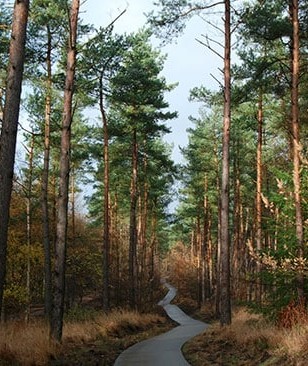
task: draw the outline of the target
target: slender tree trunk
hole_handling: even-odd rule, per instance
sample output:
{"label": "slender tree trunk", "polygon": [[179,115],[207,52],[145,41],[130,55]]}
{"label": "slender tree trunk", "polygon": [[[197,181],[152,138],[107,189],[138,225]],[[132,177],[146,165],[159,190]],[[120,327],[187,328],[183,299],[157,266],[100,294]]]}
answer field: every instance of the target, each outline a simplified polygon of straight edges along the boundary
{"label": "slender tree trunk", "polygon": [[113,223],[113,227],[112,231],[113,235],[113,240],[114,246],[113,246],[115,266],[114,268],[115,270],[115,288],[116,298],[115,300],[117,307],[120,303],[120,293],[121,289],[120,288],[121,270],[120,266],[121,266],[120,242],[119,225],[118,220],[119,222],[118,215],[118,195],[116,191],[114,199],[113,220],[112,218],[111,222]]}
{"label": "slender tree trunk", "polygon": [[9,54],[9,64],[7,77],[6,92],[3,120],[0,139],[0,238],[0,314],[2,310],[3,296],[6,273],[7,241],[8,233],[9,214],[14,168],[17,133],[22,82],[24,61],[26,36],[26,31],[29,9],[29,0],[20,0],[15,2]]}
{"label": "slender tree trunk", "polygon": [[4,90],[3,92],[2,88],[0,88],[0,131],[2,126],[3,116],[4,108],[3,104],[2,100],[3,102]]}
{"label": "slender tree trunk", "polygon": [[239,147],[240,143],[238,138],[236,138],[234,144],[234,149],[233,174],[234,201],[233,210],[233,242],[232,265],[232,279],[233,277],[232,286],[233,294],[236,298],[238,296],[240,288],[240,278],[241,274],[239,270],[240,266],[241,255],[242,255],[241,251],[240,228],[240,218],[241,198],[241,194],[240,171],[239,162],[240,158]]}
{"label": "slender tree trunk", "polygon": [[143,291],[143,286],[147,287],[147,285],[149,278],[147,278],[148,271],[147,268],[147,256],[148,252],[147,243],[147,238],[146,234],[147,232],[148,210],[148,200],[149,186],[147,180],[147,168],[148,162],[146,154],[143,160],[143,173],[144,177],[143,190],[143,194],[140,198],[141,203],[139,221],[140,219],[140,231],[139,240],[138,244],[140,249],[140,271],[139,275],[140,283],[140,296]]}
{"label": "slender tree trunk", "polygon": [[76,174],[75,168],[73,163],[71,166],[71,171],[70,175],[71,179],[71,221],[72,231],[71,229],[72,235],[72,243],[73,247],[75,245],[76,233],[76,197],[75,193],[76,189],[76,178],[75,174]]}
{"label": "slender tree trunk", "polygon": [[104,149],[103,153],[104,165],[104,220],[103,227],[104,225],[103,234],[103,307],[105,311],[109,311],[110,307],[110,300],[109,279],[110,275],[109,271],[110,261],[110,224],[109,201],[109,143],[108,124],[107,117],[105,111],[104,105],[103,82],[103,76],[101,76],[100,81],[100,98],[99,100],[100,110],[103,122],[103,131]]}
{"label": "slender tree trunk", "polygon": [[[156,265],[157,245],[157,214],[155,211],[155,207],[152,212],[151,227],[150,251],[150,283],[152,284],[151,299],[152,304],[154,300],[155,276],[156,278]],[[156,207],[155,203],[153,206]]]}
{"label": "slender tree trunk", "polygon": [[26,282],[27,294],[27,305],[25,321],[28,322],[30,318],[31,294],[31,256],[32,234],[32,193],[33,171],[33,161],[34,151],[35,137],[32,133],[30,146],[30,150],[28,150],[29,156],[29,168],[28,183],[26,188],[27,192],[26,193],[27,207],[26,212],[27,210],[27,247],[28,251],[27,264]]}
{"label": "slender tree trunk", "polygon": [[51,337],[58,341],[62,340],[63,319],[64,309],[65,281],[66,248],[67,234],[68,205],[69,187],[70,152],[72,111],[72,104],[74,80],[76,63],[76,50],[77,30],[79,7],[79,0],[72,0],[70,16],[70,31],[67,58],[67,65],[65,86],[61,142],[60,173],[57,222],[56,235],[55,262],[55,276],[54,296],[53,313],[50,332],[51,332]]}
{"label": "slender tree trunk", "polygon": [[223,136],[223,142],[222,173],[221,196],[221,252],[220,305],[220,322],[222,326],[227,325],[231,323],[231,305],[230,282],[230,250],[229,227],[229,156],[230,134],[231,101],[230,62],[230,50],[231,52],[230,41],[230,0],[225,0],[225,44],[224,67],[224,113]]}
{"label": "slender tree trunk", "polygon": [[[256,189],[256,231],[255,235],[256,241],[256,249],[259,254],[262,248],[262,149],[263,143],[262,139],[263,135],[263,100],[262,91],[260,91],[258,105],[258,112],[257,116],[258,126],[257,148],[256,165],[257,176]],[[260,277],[261,267],[260,261],[258,259],[257,264],[257,300],[261,304],[262,292],[262,286]]]}
{"label": "slender tree trunk", "polygon": [[215,309],[216,317],[219,318],[220,316],[220,294],[221,260],[221,196],[220,175],[219,156],[218,149],[218,145],[215,141],[214,149],[215,147],[215,153],[216,179],[216,188],[218,197],[217,202],[218,211],[217,224],[217,241],[216,254],[215,275]]}
{"label": "slender tree trunk", "polygon": [[[292,45],[292,85],[291,92],[292,116],[291,131],[292,135],[293,171],[294,197],[296,228],[296,233],[298,252],[298,257],[302,260],[304,257],[304,246],[303,223],[303,218],[301,202],[301,173],[300,150],[299,110],[298,96],[299,76],[299,60],[300,56],[299,51],[299,22],[298,15],[299,9],[298,4],[298,0],[290,0],[290,11],[293,30]],[[297,278],[297,288],[299,301],[300,300],[304,299],[304,276],[302,270],[299,270]]]}
{"label": "slender tree trunk", "polygon": [[201,302],[203,306],[207,297],[209,297],[210,290],[209,285],[210,287],[209,274],[209,259],[208,255],[209,241],[209,213],[208,190],[208,183],[207,176],[205,176],[204,188],[205,194],[204,192],[203,213],[203,237],[201,251],[201,266],[202,270],[201,279]]}
{"label": "slender tree trunk", "polygon": [[203,242],[201,232],[201,223],[200,214],[198,213],[197,215],[195,227],[196,235],[196,245],[197,265],[197,269],[198,289],[198,293],[197,295],[199,308],[201,306],[202,298],[202,250]]}
{"label": "slender tree trunk", "polygon": [[138,166],[138,152],[137,137],[137,133],[136,129],[133,130],[132,149],[132,174],[131,178],[130,199],[130,222],[129,245],[129,285],[130,291],[129,298],[130,306],[135,309],[136,306],[136,270],[137,248],[137,222],[136,218],[137,202],[137,188]]}
{"label": "slender tree trunk", "polygon": [[51,90],[52,86],[51,55],[51,33],[49,28],[47,25],[47,53],[46,57],[47,75],[46,89],[45,110],[45,121],[44,144],[44,164],[42,176],[42,211],[43,233],[44,259],[44,309],[45,315],[50,321],[52,304],[52,281],[51,258],[50,231],[49,222],[48,199],[49,164],[50,158],[50,133],[51,111]]}

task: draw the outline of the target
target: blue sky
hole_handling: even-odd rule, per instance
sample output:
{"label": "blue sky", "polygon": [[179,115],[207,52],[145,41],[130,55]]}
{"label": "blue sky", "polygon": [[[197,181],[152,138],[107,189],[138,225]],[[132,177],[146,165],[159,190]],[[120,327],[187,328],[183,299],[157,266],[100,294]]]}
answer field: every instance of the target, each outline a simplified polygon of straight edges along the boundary
{"label": "blue sky", "polygon": [[[209,74],[213,74],[218,78],[222,78],[218,68],[222,68],[222,61],[209,50],[197,42],[196,38],[202,39],[201,34],[210,34],[211,37],[217,37],[219,32],[207,24],[200,17],[194,17],[188,24],[182,36],[170,44],[161,48],[162,54],[168,54],[163,73],[168,83],[179,83],[176,89],[166,95],[171,111],[175,110],[179,112],[179,118],[168,123],[172,129],[172,133],[166,136],[165,140],[174,145],[173,154],[173,159],[177,162],[183,162],[178,146],[184,147],[187,143],[187,134],[186,129],[191,126],[188,118],[190,115],[197,116],[199,107],[197,103],[188,102],[189,90],[196,86],[204,85],[212,89],[219,87],[217,83]],[[96,26],[106,26],[121,13],[124,9],[127,9],[125,14],[118,20],[115,26],[115,31],[119,33],[136,31],[145,25],[146,19],[144,14],[153,9],[153,0],[114,0],[110,2],[95,0],[86,0],[81,7],[81,16],[85,22],[94,24]]]}

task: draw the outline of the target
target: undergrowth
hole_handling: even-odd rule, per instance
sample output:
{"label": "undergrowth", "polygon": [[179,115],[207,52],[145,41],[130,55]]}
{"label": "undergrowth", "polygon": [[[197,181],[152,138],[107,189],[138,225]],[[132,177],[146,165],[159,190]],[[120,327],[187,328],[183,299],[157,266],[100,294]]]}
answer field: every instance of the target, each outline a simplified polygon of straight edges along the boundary
{"label": "undergrowth", "polygon": [[151,328],[156,324],[161,324],[165,322],[165,318],[157,314],[141,314],[131,311],[124,311],[118,310],[107,315],[103,314],[98,315],[93,313],[83,314],[78,313],[77,320],[72,313],[66,320],[63,329],[63,341],[61,345],[49,340],[49,330],[47,324],[42,321],[34,321],[28,324],[20,321],[11,321],[1,325],[0,332],[0,366],[17,365],[27,366],[34,365],[47,365],[50,359],[56,360],[66,349],[93,342],[99,338],[118,337],[123,337],[128,334],[139,332]]}
{"label": "undergrowth", "polygon": [[297,314],[296,322],[290,323],[289,311],[294,310],[294,305],[282,310],[281,317],[287,320],[288,328],[281,324],[270,322],[260,314],[256,314],[249,311],[245,308],[237,308],[233,315],[231,326],[222,327],[216,322],[211,325],[205,333],[196,337],[185,345],[184,352],[189,361],[192,366],[212,366],[216,365],[241,366],[292,366],[303,366],[308,364],[308,330],[307,313],[298,309]]}

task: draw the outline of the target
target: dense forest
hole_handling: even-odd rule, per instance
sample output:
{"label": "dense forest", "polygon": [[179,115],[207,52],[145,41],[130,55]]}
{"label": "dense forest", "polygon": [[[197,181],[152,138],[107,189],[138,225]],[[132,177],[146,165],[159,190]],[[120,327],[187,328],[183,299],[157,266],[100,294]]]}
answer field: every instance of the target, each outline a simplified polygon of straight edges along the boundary
{"label": "dense forest", "polygon": [[[303,0],[229,1],[158,0],[154,11],[147,13],[147,26],[136,33],[116,34],[114,26],[125,10],[107,26],[97,28],[81,21],[79,0],[0,1],[0,116],[1,120],[0,161],[0,306],[2,322],[19,315],[30,321],[34,307],[41,306],[50,326],[50,336],[61,342],[64,314],[73,308],[94,300],[106,314],[117,307],[149,312],[157,301],[161,278],[166,277],[188,298],[199,306],[211,303],[222,326],[232,323],[231,304],[247,304],[276,320],[291,303],[293,311],[306,305],[308,293],[307,273],[308,179],[308,64],[306,60],[308,43],[308,2]],[[162,73],[166,56],[152,43],[153,37],[170,43],[181,35],[190,19],[196,15],[204,19],[203,35],[212,26],[221,36],[218,41],[205,36],[198,41],[224,61],[218,90],[210,90],[201,83],[190,91],[189,99],[202,105],[199,114],[191,117],[192,127],[187,130],[188,144],[182,148],[184,164],[172,161],[172,147],[163,140],[178,112],[169,107],[165,96],[177,86],[168,84]],[[178,204],[174,212],[170,213],[170,203],[177,200]],[[211,21],[214,13],[219,15],[217,23]]]}

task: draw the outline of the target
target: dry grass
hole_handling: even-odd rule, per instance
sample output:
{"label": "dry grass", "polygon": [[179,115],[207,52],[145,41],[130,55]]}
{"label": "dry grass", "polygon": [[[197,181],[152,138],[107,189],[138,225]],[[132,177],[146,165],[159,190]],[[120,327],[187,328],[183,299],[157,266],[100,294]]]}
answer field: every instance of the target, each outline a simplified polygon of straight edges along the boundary
{"label": "dry grass", "polygon": [[9,322],[1,326],[0,333],[0,365],[8,365],[19,364],[24,366],[33,365],[47,365],[50,357],[55,358],[61,353],[64,348],[90,342],[102,337],[114,336],[119,337],[148,328],[152,325],[165,322],[165,318],[154,314],[139,314],[135,312],[117,311],[107,315],[101,315],[92,320],[77,322],[72,321],[65,323],[63,331],[63,344],[59,345],[49,340],[49,332],[48,327],[45,323],[37,321],[27,325],[23,322]]}
{"label": "dry grass", "polygon": [[107,315],[106,314],[98,316],[97,318],[91,321],[86,321],[77,323],[73,322],[68,322],[64,325],[63,334],[63,341],[72,342],[87,342],[97,338],[97,337],[110,335],[117,336],[145,329],[151,324],[163,323],[166,319],[156,314],[141,314],[131,311],[114,311]]}
{"label": "dry grass", "polygon": [[292,365],[308,365],[308,328],[307,324],[299,325],[295,326],[290,329],[285,329],[274,325],[264,320],[261,315],[252,314],[245,309],[241,308],[233,313],[232,326],[222,328],[218,323],[213,324],[204,334],[195,338],[185,346],[185,354],[188,358],[191,364],[195,366],[220,365],[253,366],[269,365],[273,366]]}
{"label": "dry grass", "polygon": [[26,366],[29,365],[46,365],[50,356],[55,355],[56,351],[56,344],[50,341],[49,340],[49,334],[48,329],[44,323],[36,321],[36,322],[27,325],[23,322],[11,322],[1,325],[0,332],[0,362],[5,361],[9,364],[16,362]]}

